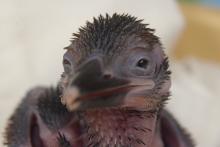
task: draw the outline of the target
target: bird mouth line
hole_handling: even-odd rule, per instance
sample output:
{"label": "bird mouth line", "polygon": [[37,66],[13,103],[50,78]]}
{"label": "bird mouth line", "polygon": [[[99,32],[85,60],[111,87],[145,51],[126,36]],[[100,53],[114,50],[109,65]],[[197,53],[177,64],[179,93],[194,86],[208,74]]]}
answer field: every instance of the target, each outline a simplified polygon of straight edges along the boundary
{"label": "bird mouth line", "polygon": [[135,88],[142,87],[146,87],[150,86],[147,84],[143,84],[145,85],[125,85],[109,88],[103,90],[99,90],[94,92],[91,92],[87,94],[82,95],[78,97],[77,97],[75,101],[84,101],[99,98],[97,97],[102,97],[102,98],[113,95],[119,93],[127,92],[128,91]]}

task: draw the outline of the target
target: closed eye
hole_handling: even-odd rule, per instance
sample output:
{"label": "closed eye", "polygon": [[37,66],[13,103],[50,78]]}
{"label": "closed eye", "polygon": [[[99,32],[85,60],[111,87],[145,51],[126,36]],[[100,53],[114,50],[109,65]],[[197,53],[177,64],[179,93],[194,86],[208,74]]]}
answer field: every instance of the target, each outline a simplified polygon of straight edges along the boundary
{"label": "closed eye", "polygon": [[69,60],[68,59],[64,59],[63,62],[64,65],[68,65],[71,66],[71,64]]}

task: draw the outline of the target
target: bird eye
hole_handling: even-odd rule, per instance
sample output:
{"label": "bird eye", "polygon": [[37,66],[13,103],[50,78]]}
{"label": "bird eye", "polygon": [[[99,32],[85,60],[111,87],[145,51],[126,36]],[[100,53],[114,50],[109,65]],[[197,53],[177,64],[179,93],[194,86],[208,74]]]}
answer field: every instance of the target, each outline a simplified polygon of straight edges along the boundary
{"label": "bird eye", "polygon": [[141,58],[136,64],[136,66],[142,68],[146,69],[148,67],[149,61],[147,59]]}
{"label": "bird eye", "polygon": [[68,73],[71,71],[71,66],[72,68],[71,62],[67,59],[64,58],[63,60],[63,64],[64,70],[67,74]]}
{"label": "bird eye", "polygon": [[118,70],[122,73],[120,74],[124,74],[124,76],[130,76],[140,78],[147,78],[151,77],[154,71],[156,65],[153,59],[154,59],[149,51],[144,48],[145,49],[139,48],[132,50],[124,56],[119,56],[117,60],[119,64],[120,62],[120,67],[119,65],[116,67],[121,68]]}
{"label": "bird eye", "polygon": [[145,76],[149,76],[151,74],[153,67],[152,69],[153,63],[151,61],[149,56],[141,54],[142,55],[138,54],[136,55],[131,57],[129,61],[128,63],[127,61],[127,66],[128,66],[131,72],[134,76],[140,76],[138,77]]}
{"label": "bird eye", "polygon": [[68,50],[64,55],[63,58],[63,64],[65,74],[66,73],[70,73],[73,69],[74,65],[75,61],[74,63],[75,59],[71,51]]}
{"label": "bird eye", "polygon": [[64,58],[63,63],[65,65],[71,66],[70,60],[69,62],[66,58],[65,60]]}

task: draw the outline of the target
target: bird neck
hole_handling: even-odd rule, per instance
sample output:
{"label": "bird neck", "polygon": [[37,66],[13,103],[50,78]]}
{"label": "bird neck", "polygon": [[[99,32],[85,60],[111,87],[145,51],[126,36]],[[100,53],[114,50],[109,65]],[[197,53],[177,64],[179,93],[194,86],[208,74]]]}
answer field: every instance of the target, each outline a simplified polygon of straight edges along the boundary
{"label": "bird neck", "polygon": [[156,127],[156,117],[155,113],[144,111],[133,110],[114,108],[108,109],[99,109],[87,110],[83,112],[82,119],[84,123],[83,129],[85,134],[86,134],[84,138],[85,146],[91,145],[94,146],[98,145],[99,146],[113,146],[117,145],[126,146],[130,146],[141,147],[148,146],[151,142],[155,129],[151,129]]}

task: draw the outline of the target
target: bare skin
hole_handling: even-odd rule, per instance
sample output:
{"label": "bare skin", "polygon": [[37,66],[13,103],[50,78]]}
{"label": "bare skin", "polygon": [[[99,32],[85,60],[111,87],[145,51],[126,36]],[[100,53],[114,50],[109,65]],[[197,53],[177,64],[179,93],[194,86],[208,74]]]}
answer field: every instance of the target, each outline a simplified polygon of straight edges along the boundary
{"label": "bare skin", "polygon": [[71,44],[66,49],[63,59],[64,72],[58,85],[56,88],[45,88],[41,87],[31,90],[23,100],[11,118],[6,131],[6,144],[11,147],[116,147],[144,147],[148,146],[153,147],[194,147],[190,138],[171,115],[163,107],[165,101],[169,98],[170,78],[170,72],[168,68],[168,60],[162,49],[159,39],[153,34],[153,30],[149,28],[134,17],[127,15],[121,15],[115,14],[112,16],[101,16],[92,23],[88,22],[86,26],[80,29],[78,34],[75,34]]}

